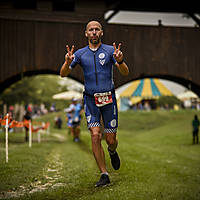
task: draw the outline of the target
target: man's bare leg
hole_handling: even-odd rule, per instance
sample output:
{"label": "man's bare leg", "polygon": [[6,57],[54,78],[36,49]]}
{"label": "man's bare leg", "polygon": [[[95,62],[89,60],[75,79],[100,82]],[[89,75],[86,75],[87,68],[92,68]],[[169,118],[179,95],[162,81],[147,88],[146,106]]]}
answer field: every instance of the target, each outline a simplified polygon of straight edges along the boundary
{"label": "man's bare leg", "polygon": [[101,172],[102,173],[103,173],[107,172],[106,167],[104,151],[101,144],[101,138],[102,136],[100,131],[100,127],[91,127],[90,130],[91,134],[92,146],[92,150],[96,161],[99,168]]}
{"label": "man's bare leg", "polygon": [[107,141],[108,146],[111,151],[115,151],[117,147],[118,143],[118,140],[116,138],[116,133],[105,133],[106,143]]}
{"label": "man's bare leg", "polygon": [[116,151],[117,146],[118,144],[118,140],[116,138],[116,133],[107,133],[105,134],[106,138],[106,141],[108,145],[108,149],[110,156],[112,165],[115,170],[118,170],[120,167],[120,159],[117,152]]}

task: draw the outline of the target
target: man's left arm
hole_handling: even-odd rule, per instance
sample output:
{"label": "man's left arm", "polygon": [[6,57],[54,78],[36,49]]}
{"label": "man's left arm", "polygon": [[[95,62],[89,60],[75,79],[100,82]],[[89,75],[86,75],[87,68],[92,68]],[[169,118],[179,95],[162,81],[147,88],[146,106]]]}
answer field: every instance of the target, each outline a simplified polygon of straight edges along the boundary
{"label": "man's left arm", "polygon": [[122,75],[127,76],[129,74],[129,70],[127,65],[124,61],[120,64],[116,62],[116,64],[115,64],[117,67],[119,71]]}
{"label": "man's left arm", "polygon": [[115,43],[113,43],[114,51],[113,55],[116,61],[115,65],[116,65],[121,74],[125,76],[129,74],[129,70],[127,65],[124,61],[123,54],[121,50],[120,52],[121,42],[118,46],[118,48],[117,48]]}

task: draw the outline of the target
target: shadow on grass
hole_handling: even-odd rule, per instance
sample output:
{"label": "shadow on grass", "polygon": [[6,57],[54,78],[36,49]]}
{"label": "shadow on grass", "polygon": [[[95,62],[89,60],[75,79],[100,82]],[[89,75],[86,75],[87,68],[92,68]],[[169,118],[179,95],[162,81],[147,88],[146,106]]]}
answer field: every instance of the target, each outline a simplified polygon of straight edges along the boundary
{"label": "shadow on grass", "polygon": [[92,150],[90,149],[89,144],[88,144],[84,141],[81,140],[79,143],[77,143],[78,146],[82,151],[87,153],[88,154],[92,154]]}

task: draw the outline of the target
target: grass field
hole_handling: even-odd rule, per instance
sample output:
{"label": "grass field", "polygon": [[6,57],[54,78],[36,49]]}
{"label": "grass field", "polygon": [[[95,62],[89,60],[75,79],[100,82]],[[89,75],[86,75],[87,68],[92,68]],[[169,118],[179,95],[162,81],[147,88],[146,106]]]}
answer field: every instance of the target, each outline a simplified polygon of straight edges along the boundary
{"label": "grass field", "polygon": [[[88,133],[84,119],[82,122],[81,143],[74,143],[68,133],[64,123],[62,131],[53,127],[54,112],[36,120],[51,122],[50,135],[42,134],[42,139],[41,143],[37,143],[37,138],[34,134],[32,148],[29,148],[27,143],[24,142],[24,133],[9,133],[9,162],[5,163],[4,134],[0,132],[0,199],[57,199],[76,199],[93,200],[97,199],[120,200],[130,199],[143,200],[157,200],[161,199],[168,200],[196,200],[200,199],[200,145],[192,145],[192,129],[191,124],[195,111],[187,110],[189,111],[173,111],[129,112],[119,113],[119,124],[118,135],[119,143],[118,150],[122,164],[120,170],[116,171],[112,169],[107,151],[106,151],[106,160],[111,181],[109,186],[101,188],[95,188],[94,186],[99,177],[99,173],[91,151],[91,144],[89,132]],[[103,142],[104,150],[106,147],[105,140]],[[64,115],[61,113],[64,121]]]}

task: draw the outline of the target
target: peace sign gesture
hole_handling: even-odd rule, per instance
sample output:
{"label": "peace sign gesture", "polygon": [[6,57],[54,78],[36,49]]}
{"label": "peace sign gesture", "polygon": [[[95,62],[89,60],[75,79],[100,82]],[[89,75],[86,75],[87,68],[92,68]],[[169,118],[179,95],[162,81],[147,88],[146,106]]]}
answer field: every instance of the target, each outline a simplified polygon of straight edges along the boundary
{"label": "peace sign gesture", "polygon": [[113,43],[114,51],[113,55],[114,57],[117,62],[121,62],[123,59],[123,54],[120,50],[121,46],[121,44],[120,42],[117,48],[115,43]]}
{"label": "peace sign gesture", "polygon": [[68,45],[66,45],[67,50],[67,54],[65,56],[65,61],[70,65],[74,58],[75,57],[73,53],[74,49],[74,45],[72,45],[71,51]]}

